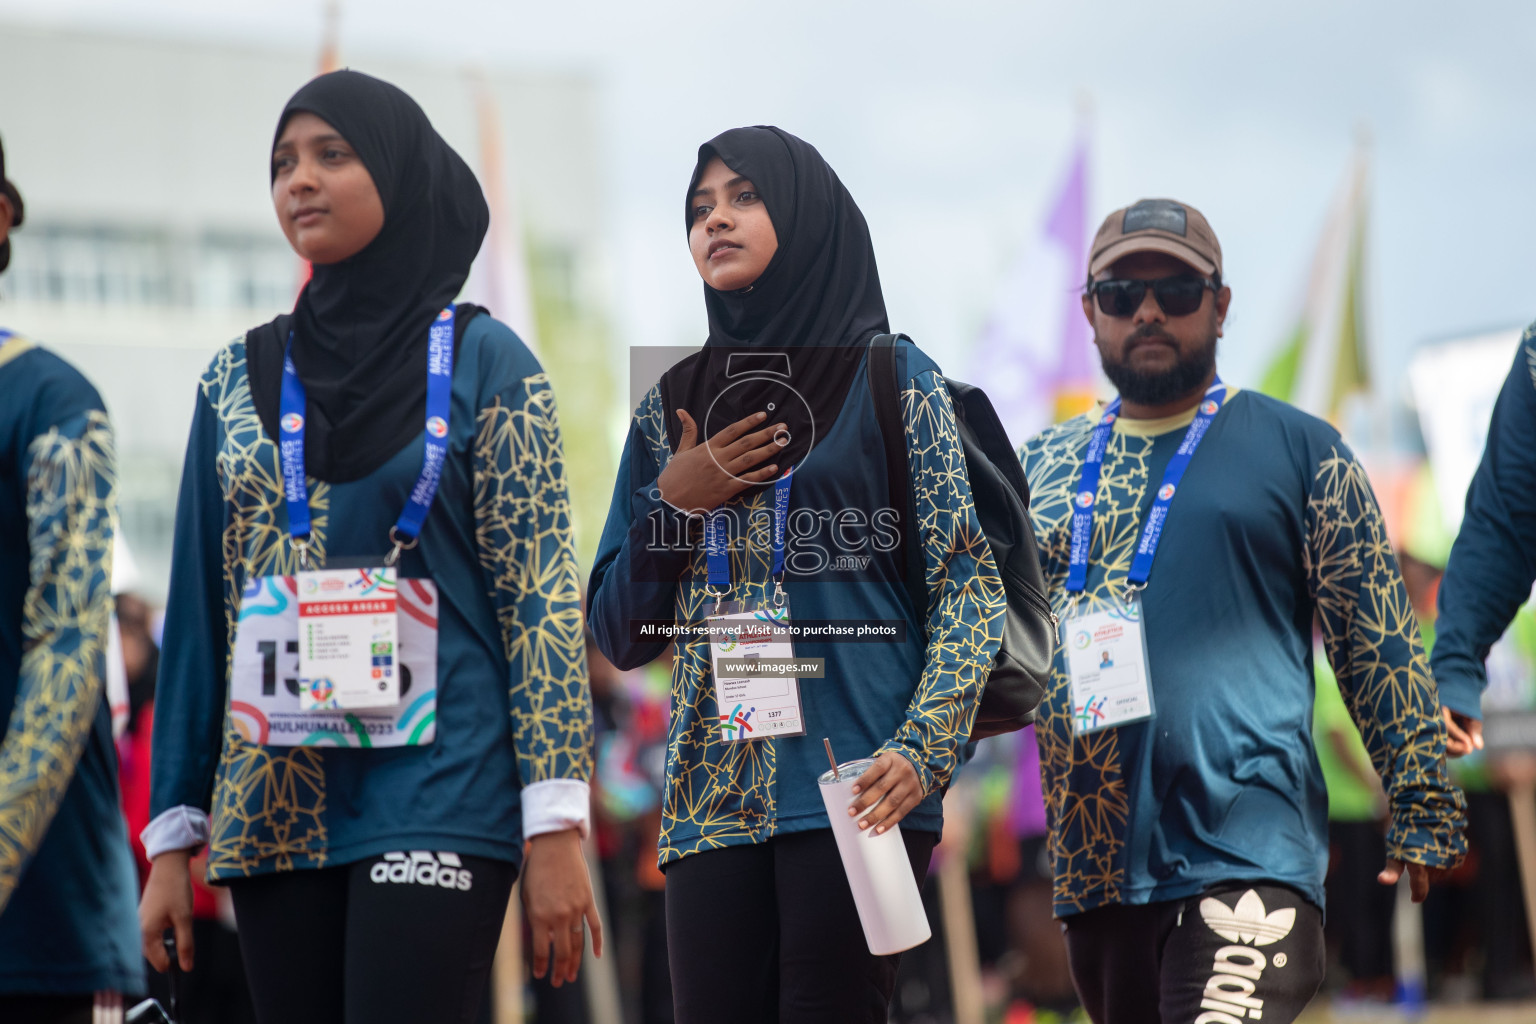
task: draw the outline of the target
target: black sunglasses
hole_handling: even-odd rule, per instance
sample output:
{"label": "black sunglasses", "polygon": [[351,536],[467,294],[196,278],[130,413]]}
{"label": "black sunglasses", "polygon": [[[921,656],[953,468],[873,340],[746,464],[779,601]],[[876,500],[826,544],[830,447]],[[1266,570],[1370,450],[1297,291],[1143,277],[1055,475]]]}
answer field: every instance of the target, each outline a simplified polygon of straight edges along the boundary
{"label": "black sunglasses", "polygon": [[1212,279],[1186,273],[1152,280],[1128,279],[1111,279],[1093,282],[1089,287],[1089,292],[1096,297],[1099,309],[1106,315],[1122,318],[1132,316],[1141,305],[1150,286],[1159,307],[1169,316],[1183,316],[1194,312],[1202,305],[1204,291],[1208,288],[1215,292],[1218,286]]}

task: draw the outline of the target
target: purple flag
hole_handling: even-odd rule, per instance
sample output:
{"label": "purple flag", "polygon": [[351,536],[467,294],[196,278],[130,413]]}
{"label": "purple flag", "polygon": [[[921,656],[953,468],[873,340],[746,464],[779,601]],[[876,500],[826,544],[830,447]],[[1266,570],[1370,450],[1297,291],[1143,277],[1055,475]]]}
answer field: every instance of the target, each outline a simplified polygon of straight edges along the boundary
{"label": "purple flag", "polygon": [[1088,151],[1086,139],[1079,137],[1063,184],[1050,206],[1039,238],[1029,246],[1005,277],[972,361],[972,378],[986,381],[986,390],[1016,446],[1046,426],[1084,410],[1091,404],[1096,384],[1096,362],[1092,356],[1091,331],[1081,311],[1080,291],[1086,276],[1088,237],[1086,190]]}

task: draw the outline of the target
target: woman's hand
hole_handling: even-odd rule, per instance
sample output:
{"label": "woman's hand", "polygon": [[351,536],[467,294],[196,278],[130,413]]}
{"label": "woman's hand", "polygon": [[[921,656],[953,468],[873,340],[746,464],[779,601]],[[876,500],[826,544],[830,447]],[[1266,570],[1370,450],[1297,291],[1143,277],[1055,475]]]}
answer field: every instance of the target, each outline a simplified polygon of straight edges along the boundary
{"label": "woman's hand", "polygon": [[553,969],[550,974],[553,987],[576,980],[582,957],[584,918],[591,931],[594,956],[600,957],[602,950],[602,930],[578,830],[567,830],[537,835],[529,841],[523,875],[522,896],[531,936],[532,974],[542,979],[551,966],[550,947],[554,947]]}
{"label": "woman's hand", "polygon": [[193,893],[189,864],[191,850],[164,852],[154,858],[141,900],[139,911],[143,954],[156,970],[163,973],[171,969],[164,945],[163,934],[168,927],[174,929],[179,966],[182,971],[191,971],[194,965],[193,910]]}
{"label": "woman's hand", "polygon": [[920,778],[915,767],[906,757],[887,750],[875,758],[873,765],[859,779],[852,791],[858,798],[848,809],[849,816],[862,815],[857,826],[862,830],[873,828],[875,834],[881,834],[897,823],[924,799]]}
{"label": "woman's hand", "polygon": [[704,515],[749,487],[771,480],[779,467],[773,464],[754,469],[783,446],[777,437],[788,429],[781,423],[752,431],[767,418],[766,412],[758,412],[725,427],[704,444],[698,444],[698,426],[686,410],[678,409],[677,416],[684,428],[677,450],[657,480],[662,499],[684,513]]}

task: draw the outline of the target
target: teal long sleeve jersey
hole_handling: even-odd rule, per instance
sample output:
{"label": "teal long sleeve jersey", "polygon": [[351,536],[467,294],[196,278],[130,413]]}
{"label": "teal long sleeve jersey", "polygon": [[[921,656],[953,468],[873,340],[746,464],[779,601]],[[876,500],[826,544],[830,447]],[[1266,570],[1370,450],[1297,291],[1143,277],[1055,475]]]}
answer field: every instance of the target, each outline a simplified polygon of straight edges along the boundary
{"label": "teal long sleeve jersey", "polygon": [[[1435,867],[1455,864],[1465,851],[1463,798],[1445,774],[1443,722],[1412,610],[1366,473],[1332,427],[1287,405],[1254,392],[1230,390],[1171,503],[1142,602],[1155,716],[1150,720],[1076,736],[1065,658],[1060,650],[1037,725],[1059,917],[1110,904],[1136,904],[1188,897],[1219,881],[1270,881],[1292,886],[1321,908],[1328,853],[1326,792],[1310,735],[1314,698],[1311,630],[1316,619],[1343,694],[1391,801],[1388,856]],[[1089,574],[1082,607],[1096,610],[1123,592],[1142,525],[1194,409],[1164,422],[1119,419],[1110,438],[1097,490]],[[1021,448],[1041,557],[1054,608],[1066,619],[1071,520],[1085,453],[1100,414],[1090,413],[1046,430]]]}
{"label": "teal long sleeve jersey", "polygon": [[113,433],[97,391],[71,365],[22,337],[0,334],[0,546],[0,707],[7,717],[0,721],[0,994],[82,995],[100,991],[138,993],[144,988],[137,922],[137,880],[120,805],[117,769],[105,684],[116,473]]}
{"label": "teal long sleeve jersey", "polygon": [[[151,810],[157,821],[174,810],[207,817],[208,877],[217,882],[273,872],[332,866],[398,850],[439,850],[519,862],[534,788],[586,782],[591,772],[591,714],[577,568],[553,392],[535,358],[509,329],[485,315],[468,324],[455,354],[447,456],[438,492],[416,545],[399,558],[400,577],[433,579],[438,592],[437,736],[430,745],[381,749],[264,745],[231,710],[229,676],[242,596],[256,578],[296,572],[276,446],[265,433],[251,400],[243,339],[219,352],[201,380],[181,488],[154,727]],[[424,443],[420,436],[359,481],[332,484],[310,478],[311,546],[318,560],[385,556],[389,533],[421,469]]]}
{"label": "teal long sleeve jersey", "polygon": [[1484,453],[1467,492],[1464,517],[1439,590],[1437,632],[1431,663],[1444,705],[1461,714],[1481,719],[1481,696],[1488,683],[1485,663],[1490,651],[1529,596],[1536,577],[1536,327],[1527,328],[1492,413]]}
{"label": "teal long sleeve jersey", "polygon": [[[1005,606],[1002,586],[972,503],[952,405],[937,368],[916,346],[904,341],[897,352],[910,472],[924,558],[929,600],[920,623],[908,597],[893,550],[898,536],[881,512],[888,502],[883,443],[864,366],[857,372],[841,411],[794,473],[786,535],[786,588],[791,619],[902,622],[900,642],[852,643],[797,639],[796,658],[824,658],[825,678],[800,681],[806,735],[732,743],[723,738],[706,640],[680,640],[674,657],[660,863],[720,847],[765,842],[777,834],[830,827],[816,780],[828,765],[821,738],[828,737],[842,761],[896,750],[916,766],[926,798],[901,822],[902,829],[941,831],[941,793],[961,761],[983,685],[1000,643]],[[656,483],[671,454],[659,390],[653,387],[635,412],[589,589],[590,617],[600,648],[623,669],[655,659],[669,642],[640,635],[637,626],[647,620],[698,626],[712,609],[700,528],[662,502]],[[731,516],[733,598],[761,605],[771,600],[772,488],[739,495],[722,506]]]}

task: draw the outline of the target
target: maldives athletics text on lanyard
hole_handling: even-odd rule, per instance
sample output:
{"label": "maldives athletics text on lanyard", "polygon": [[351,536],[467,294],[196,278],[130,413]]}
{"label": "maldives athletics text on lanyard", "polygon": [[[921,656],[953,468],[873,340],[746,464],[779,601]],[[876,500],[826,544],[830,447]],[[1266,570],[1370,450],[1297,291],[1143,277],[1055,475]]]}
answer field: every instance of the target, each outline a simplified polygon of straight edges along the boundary
{"label": "maldives athletics text on lanyard", "polygon": [[299,555],[298,589],[300,684],[305,711],[395,706],[400,699],[396,564],[402,551],[414,547],[439,485],[448,450],[454,346],[455,310],[452,304],[440,312],[429,329],[424,454],[421,472],[395,525],[388,531],[393,548],[377,568],[325,570],[309,568],[310,515],[305,474],[305,430],[306,390],[291,360],[292,331],[285,350],[281,391],[279,453],[292,542]]}
{"label": "maldives athletics text on lanyard", "polygon": [[1119,397],[1112,402],[1091,435],[1075,499],[1071,525],[1071,549],[1066,589],[1072,597],[1061,635],[1069,673],[1074,733],[1079,734],[1150,719],[1154,713],[1140,596],[1146,585],[1177,489],[1197,449],[1224,404],[1226,387],[1218,377],[1202,399],[1178,449],[1170,460],[1142,530],[1129,572],[1123,601],[1111,599],[1107,608],[1079,614],[1076,609],[1087,584],[1097,489],[1102,464],[1121,405]]}
{"label": "maldives athletics text on lanyard", "polygon": [[785,540],[793,466],[774,482],[774,512],[772,534],[772,573],[774,589],[771,605],[755,606],[726,601],[732,585],[729,553],[730,513],[719,507],[706,516],[704,526],[707,568],[707,592],[715,599],[714,610],[705,620],[716,692],[717,720],[722,739],[733,742],[804,734],[805,728],[799,696],[786,595],[782,587],[785,559]]}

